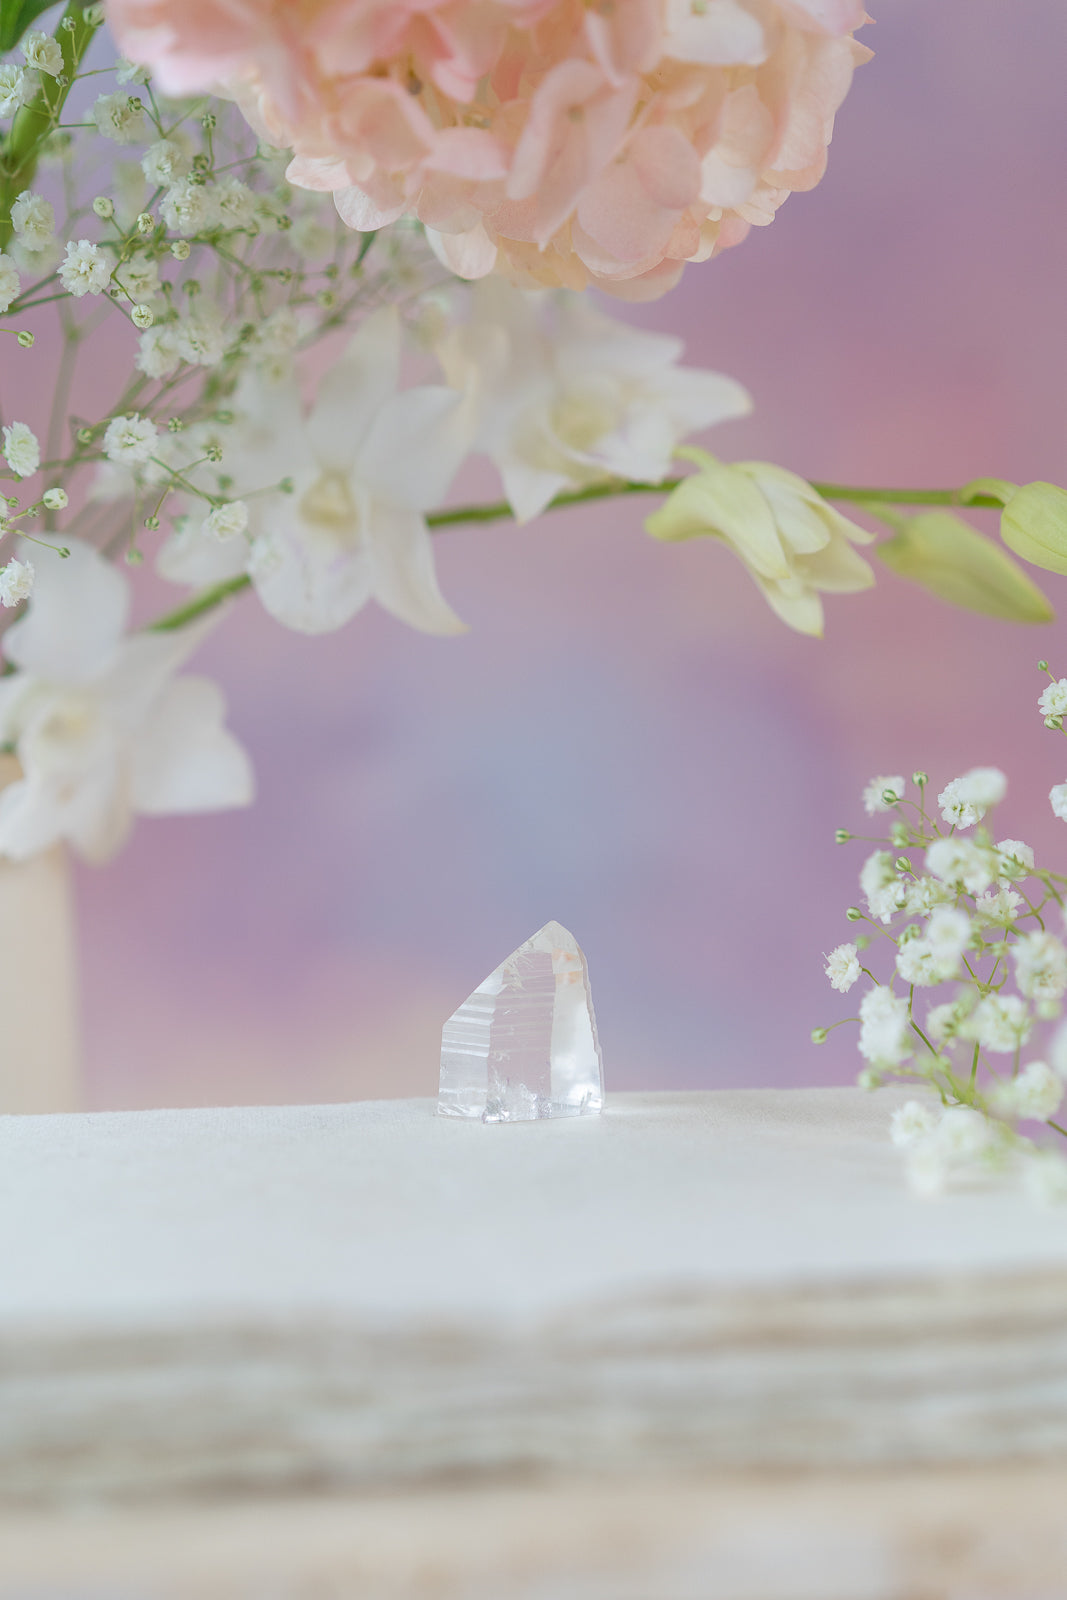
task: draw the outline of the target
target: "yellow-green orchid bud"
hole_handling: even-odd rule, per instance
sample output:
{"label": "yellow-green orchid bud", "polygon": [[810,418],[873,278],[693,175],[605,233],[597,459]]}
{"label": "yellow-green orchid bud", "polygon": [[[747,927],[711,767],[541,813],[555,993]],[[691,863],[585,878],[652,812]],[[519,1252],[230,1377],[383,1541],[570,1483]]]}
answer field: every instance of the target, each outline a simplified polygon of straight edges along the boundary
{"label": "yellow-green orchid bud", "polygon": [[1039,481],[1021,486],[1008,500],[1001,517],[1001,537],[1006,545],[1030,564],[1061,574],[1067,574],[1067,491],[1052,484]]}
{"label": "yellow-green orchid bud", "polygon": [[723,463],[697,447],[684,447],[675,454],[694,463],[699,470],[682,480],[659,509],[646,518],[646,529],[653,537],[670,543],[702,536],[715,538],[728,545],[745,564],[770,605],[787,624],[800,632],[820,637],[824,623],[820,592],[855,592],[873,584],[871,568],[852,547],[874,537],[842,515],[798,475],[766,462]]}
{"label": "yellow-green orchid bud", "polygon": [[896,574],[916,582],[943,600],[981,614],[1028,624],[1053,621],[1053,610],[1042,592],[1003,549],[951,512],[934,510],[907,519],[894,537],[878,546],[877,554]]}

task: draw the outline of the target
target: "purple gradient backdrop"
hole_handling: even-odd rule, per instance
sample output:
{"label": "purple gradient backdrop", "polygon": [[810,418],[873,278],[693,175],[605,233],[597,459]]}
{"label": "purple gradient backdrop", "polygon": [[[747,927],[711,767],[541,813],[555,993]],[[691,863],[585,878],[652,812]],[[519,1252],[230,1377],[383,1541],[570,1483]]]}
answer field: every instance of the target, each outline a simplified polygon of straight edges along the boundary
{"label": "purple gradient backdrop", "polygon": [[[1046,790],[1067,775],[1067,753],[1034,714],[1040,654],[1067,668],[1062,626],[1024,630],[951,612],[886,575],[875,594],[831,600],[826,642],[803,640],[778,625],[739,566],[711,545],[663,549],[646,539],[634,504],[556,516],[533,527],[454,531],[440,540],[442,586],[473,630],[460,641],[427,640],[375,612],[325,641],[288,636],[247,601],[202,655],[231,697],[232,722],[255,756],[262,796],[250,814],[143,824],[114,866],[78,873],[90,1100],[97,1106],[352,1098],[434,1092],[441,1021],[491,966],[550,916],[571,926],[589,953],[609,1085],[618,1088],[846,1082],[857,1062],[844,1029],[819,1051],[806,1042],[810,1027],[844,1012],[822,978],[820,953],[842,939],[862,847],[835,848],[833,826],[861,822],[857,792],[870,773],[926,766],[941,779],[974,762],[998,762],[1014,777],[1003,828],[1067,857],[1067,834],[1047,814]],[[1023,479],[1067,474],[1064,325],[1067,14],[1058,0],[886,0],[867,37],[878,52],[845,103],[824,185],[790,201],[774,225],[716,263],[690,269],[680,290],[633,319],[686,335],[690,360],[736,374],[756,395],[756,416],[713,435],[722,454],[766,456],[816,478],[949,485],[983,472]],[[1049,579],[1054,604],[1067,603],[1063,580]]]}

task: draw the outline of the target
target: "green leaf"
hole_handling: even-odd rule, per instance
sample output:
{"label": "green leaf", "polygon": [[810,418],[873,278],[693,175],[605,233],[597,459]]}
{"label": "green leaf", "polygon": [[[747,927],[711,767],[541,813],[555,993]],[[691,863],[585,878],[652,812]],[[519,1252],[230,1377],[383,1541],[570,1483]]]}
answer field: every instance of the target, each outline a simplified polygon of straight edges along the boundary
{"label": "green leaf", "polygon": [[1047,623],[1055,618],[1047,598],[1017,563],[993,541],[984,536],[951,512],[935,510],[905,520],[899,533],[876,547],[876,553],[890,569],[952,604],[985,615],[1022,623]]}
{"label": "green leaf", "polygon": [[0,0],[0,52],[13,50],[34,21],[45,12],[56,8],[56,0]]}

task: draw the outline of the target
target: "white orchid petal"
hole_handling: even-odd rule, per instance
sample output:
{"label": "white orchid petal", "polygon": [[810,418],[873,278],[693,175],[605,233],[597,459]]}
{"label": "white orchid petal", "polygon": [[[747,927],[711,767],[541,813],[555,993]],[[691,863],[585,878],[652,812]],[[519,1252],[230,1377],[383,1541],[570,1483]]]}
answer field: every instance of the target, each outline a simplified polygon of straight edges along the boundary
{"label": "white orchid petal", "polygon": [[0,794],[0,855],[22,861],[64,840],[73,844],[87,861],[100,864],[112,857],[127,835],[132,818],[117,747],[113,741],[104,740],[95,761],[76,771],[55,770],[37,773],[31,765],[26,777],[7,786]]}
{"label": "white orchid petal", "polygon": [[346,624],[372,596],[372,574],[369,552],[358,526],[334,533],[304,524],[295,509],[291,518],[285,521],[275,513],[268,528],[253,546],[250,574],[262,605],[277,621],[298,632],[315,635],[332,631]]}
{"label": "white orchid petal", "polygon": [[516,456],[508,456],[498,462],[506,497],[517,523],[522,524],[541,514],[556,495],[571,486],[571,480],[563,473],[533,466]]}
{"label": "white orchid petal", "polygon": [[721,374],[676,366],[684,347],[676,337],[634,329],[612,319],[575,294],[520,291],[501,279],[488,278],[470,293],[470,317],[451,328],[441,343],[442,364],[450,382],[474,400],[479,416],[477,443],[501,470],[510,503],[521,521],[538,514],[554,495],[565,489],[578,489],[600,477],[617,475],[655,482],[669,475],[675,450],[686,435],[750,411],[751,399],[741,385]]}
{"label": "white orchid petal", "polygon": [[372,516],[370,537],[373,554],[374,594],[378,602],[400,620],[427,633],[445,635],[466,632],[466,627],[441,594],[436,575],[431,535],[422,516],[414,512],[376,507]]}
{"label": "white orchid petal", "polygon": [[224,541],[203,532],[194,516],[181,528],[172,533],[160,549],[155,567],[160,576],[170,582],[198,587],[206,587],[234,578],[246,570],[249,556],[249,545],[243,537]]}
{"label": "white orchid petal", "polygon": [[772,609],[790,627],[796,631],[812,637],[822,638],[824,630],[824,610],[820,597],[815,590],[761,579],[758,573],[749,569]]}
{"label": "white orchid petal", "polygon": [[295,477],[303,471],[314,469],[315,458],[306,434],[303,402],[299,384],[292,373],[272,380],[260,370],[253,370],[243,377],[235,393],[233,406],[239,420],[227,438],[224,460],[226,472],[240,482],[242,489],[268,487],[284,476]]}
{"label": "white orchid petal", "polygon": [[659,381],[659,396],[664,407],[678,427],[679,435],[687,435],[721,423],[749,415],[753,409],[752,397],[743,385],[728,376],[708,370],[680,367],[663,374]]}
{"label": "white orchid petal", "polygon": [[165,692],[172,678],[199,647],[203,640],[220,622],[222,613],[217,610],[185,628],[156,632],[143,632],[132,635],[123,642],[112,669],[97,687],[111,720],[126,733],[132,733],[147,718],[155,714],[156,703]]}
{"label": "white orchid petal", "polygon": [[29,675],[22,673],[13,673],[0,678],[0,744],[12,743],[17,736],[21,713],[27,693],[32,687],[34,681]]}
{"label": "white orchid petal", "polygon": [[240,743],[224,728],[225,702],[220,689],[208,679],[189,676],[171,684],[134,744],[131,767],[131,796],[135,811],[147,815],[200,813],[249,805],[254,797],[254,781],[250,761]]}
{"label": "white orchid petal", "polygon": [[381,410],[395,394],[399,378],[401,347],[401,326],[396,308],[386,307],[366,317],[342,356],[323,376],[307,424],[309,441],[316,460],[324,469],[348,471]]}
{"label": "white orchid petal", "polygon": [[420,386],[397,393],[382,405],[360,450],[355,474],[377,502],[423,512],[439,505],[472,442],[474,427],[472,408],[454,391],[443,386]]}
{"label": "white orchid petal", "polygon": [[13,664],[50,681],[72,684],[89,683],[109,670],[125,630],[129,611],[129,586],[123,575],[91,546],[78,539],[68,540],[69,558],[41,551],[34,554],[36,574],[33,598],[28,613],[8,630],[4,642],[5,655]]}
{"label": "white orchid petal", "polygon": [[862,591],[875,585],[875,575],[869,563],[844,539],[836,539],[824,549],[809,557],[801,558],[797,567],[813,585],[826,592],[849,593]]}
{"label": "white orchid petal", "polygon": [[25,778],[6,785],[0,793],[0,856],[20,862],[58,842],[65,834],[63,812],[56,799],[43,784],[32,784]]}

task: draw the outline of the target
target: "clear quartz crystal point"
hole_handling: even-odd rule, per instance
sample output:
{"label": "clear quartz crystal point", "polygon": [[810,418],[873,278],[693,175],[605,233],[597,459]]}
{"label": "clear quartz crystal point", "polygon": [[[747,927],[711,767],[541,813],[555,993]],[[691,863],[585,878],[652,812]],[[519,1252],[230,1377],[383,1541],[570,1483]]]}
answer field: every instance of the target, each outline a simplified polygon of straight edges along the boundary
{"label": "clear quartz crystal point", "polygon": [[602,1062],[585,957],[572,934],[552,920],[494,970],[446,1022],[443,1029],[438,1112],[443,1115],[496,1122],[577,1116],[601,1111],[603,1100]]}

